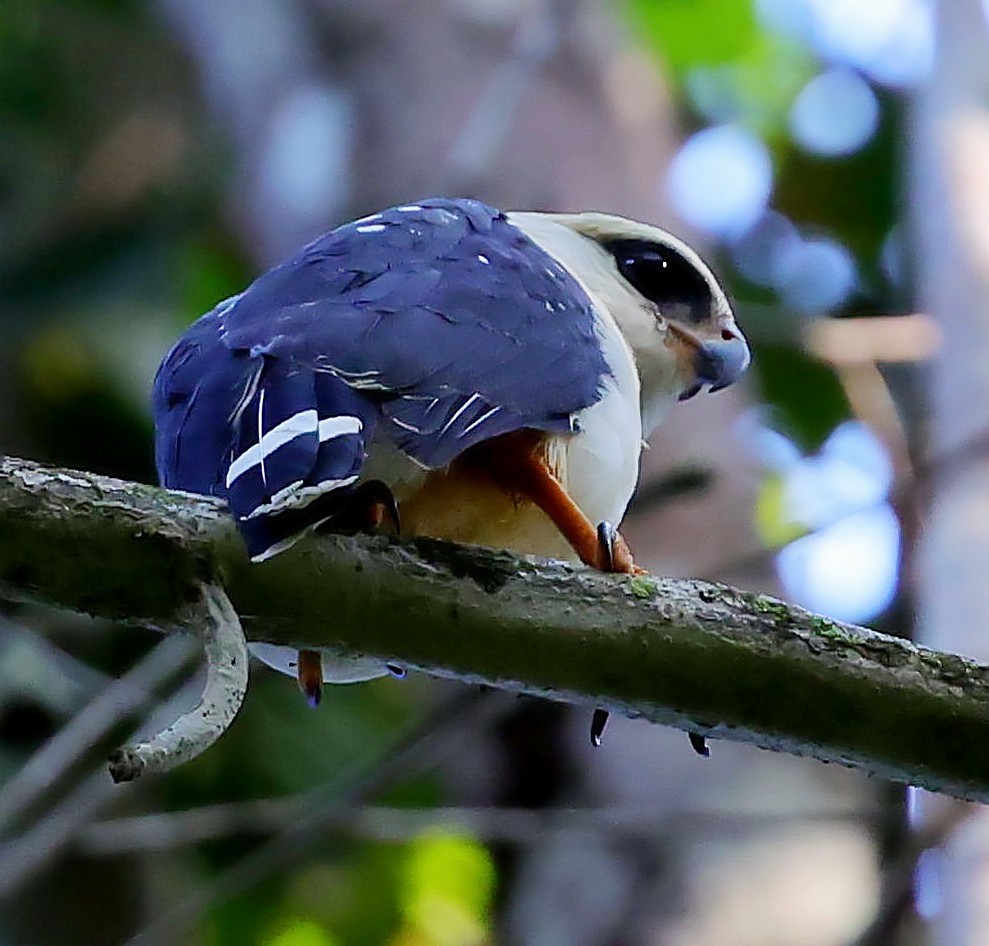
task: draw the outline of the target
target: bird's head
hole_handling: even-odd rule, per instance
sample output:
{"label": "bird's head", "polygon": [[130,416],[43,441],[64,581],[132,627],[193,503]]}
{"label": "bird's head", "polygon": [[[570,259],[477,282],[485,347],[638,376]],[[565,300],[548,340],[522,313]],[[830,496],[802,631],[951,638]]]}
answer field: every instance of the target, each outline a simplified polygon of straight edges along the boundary
{"label": "bird's head", "polygon": [[650,430],[670,399],[686,400],[703,390],[718,391],[735,382],[749,366],[751,356],[744,336],[738,327],[726,296],[710,269],[690,246],[661,228],[612,215],[591,212],[578,214],[512,213],[508,218],[561,263],[584,286],[602,317],[612,319],[633,354],[640,379],[644,426]]}

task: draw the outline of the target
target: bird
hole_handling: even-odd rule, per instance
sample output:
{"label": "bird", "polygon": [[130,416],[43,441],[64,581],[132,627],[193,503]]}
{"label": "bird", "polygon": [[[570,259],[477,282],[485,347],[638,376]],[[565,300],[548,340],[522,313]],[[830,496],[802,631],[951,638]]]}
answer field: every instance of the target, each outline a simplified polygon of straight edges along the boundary
{"label": "bird", "polygon": [[[384,529],[404,538],[424,536],[579,562],[606,572],[631,573],[639,569],[618,529],[635,489],[645,442],[672,404],[731,386],[750,366],[750,349],[713,270],[686,243],[660,227],[605,213],[504,212],[475,199],[430,198],[386,209],[330,230],[195,321],[167,352],[152,387],[156,466],[162,486],[225,498],[253,561],[264,562],[315,529],[349,533]],[[403,670],[380,661],[256,644],[253,652],[269,665],[293,674],[314,706],[326,681],[346,682]],[[607,715],[599,710],[591,727],[596,745]]]}

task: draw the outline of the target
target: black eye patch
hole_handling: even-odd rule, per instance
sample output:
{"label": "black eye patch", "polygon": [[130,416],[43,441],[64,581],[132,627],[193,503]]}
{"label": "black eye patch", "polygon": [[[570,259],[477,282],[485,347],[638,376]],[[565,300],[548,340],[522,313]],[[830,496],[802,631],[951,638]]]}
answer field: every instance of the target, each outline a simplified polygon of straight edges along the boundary
{"label": "black eye patch", "polygon": [[619,272],[637,291],[662,311],[682,306],[688,308],[691,321],[701,322],[710,316],[712,301],[711,289],[703,274],[690,262],[673,248],[645,240],[628,239],[612,241],[603,245],[613,257]]}

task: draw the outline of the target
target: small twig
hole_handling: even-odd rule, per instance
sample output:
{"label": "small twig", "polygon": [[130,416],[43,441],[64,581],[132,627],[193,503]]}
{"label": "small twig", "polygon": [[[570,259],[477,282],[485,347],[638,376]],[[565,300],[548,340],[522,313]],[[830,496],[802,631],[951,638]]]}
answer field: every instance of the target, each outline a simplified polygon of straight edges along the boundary
{"label": "small twig", "polygon": [[[107,779],[103,767],[99,766],[86,776],[60,801],[48,810],[38,822],[22,834],[0,845],[0,900],[14,895],[47,864],[51,863],[81,829],[109,802],[120,798],[121,789],[116,787]],[[156,730],[178,713],[180,707],[188,705],[195,693],[196,685],[194,681],[183,686],[165,703],[151,712],[138,731]]]}
{"label": "small twig", "polygon": [[[883,812],[874,809],[832,808],[787,811],[691,810],[665,813],[655,806],[609,806],[597,808],[555,808],[545,809],[456,807],[403,808],[342,804],[326,816],[326,827],[346,835],[400,843],[432,830],[462,831],[487,842],[527,845],[566,830],[582,832],[592,831],[634,837],[720,836],[723,832],[758,831],[780,824],[864,824],[874,828],[882,822]],[[111,856],[162,851],[237,836],[267,834],[283,830],[305,816],[312,799],[302,796],[212,805],[187,810],[122,817],[85,825],[75,837],[76,849],[87,856]]]}
{"label": "small twig", "polygon": [[501,712],[504,704],[491,699],[494,690],[465,689],[434,708],[391,747],[366,767],[359,766],[338,783],[308,794],[304,814],[206,884],[191,890],[169,910],[161,913],[143,930],[130,940],[125,946],[165,946],[178,940],[182,931],[189,927],[209,907],[255,886],[267,877],[303,860],[341,810],[364,804],[390,787],[412,776],[433,762],[437,748],[449,737],[463,738],[477,724],[484,721],[488,712]]}
{"label": "small twig", "polygon": [[9,824],[45,792],[49,791],[79,758],[114,726],[153,699],[157,688],[189,662],[193,651],[193,641],[175,636],[163,639],[122,677],[110,683],[83,708],[43,746],[26,763],[0,790],[0,829]]}
{"label": "small twig", "polygon": [[918,828],[907,838],[901,855],[883,871],[883,888],[877,912],[869,924],[853,942],[851,946],[883,946],[894,941],[897,930],[914,905],[914,888],[917,865],[925,851],[942,846],[957,828],[980,808],[964,802],[954,801],[947,805],[927,823]]}
{"label": "small twig", "polygon": [[162,773],[197,756],[207,749],[226,731],[242,705],[248,678],[248,653],[240,620],[224,589],[216,584],[201,584],[202,602],[194,611],[191,619],[206,620],[203,635],[207,674],[201,699],[197,706],[148,740],[122,747],[109,758],[109,770],[114,782],[131,781],[149,772]]}
{"label": "small twig", "polygon": [[493,71],[449,152],[445,170],[446,176],[456,181],[473,182],[492,164],[499,148],[504,144],[513,121],[529,90],[542,68],[555,51],[559,43],[560,26],[554,4],[544,3],[528,11],[526,18],[518,27],[506,57]]}

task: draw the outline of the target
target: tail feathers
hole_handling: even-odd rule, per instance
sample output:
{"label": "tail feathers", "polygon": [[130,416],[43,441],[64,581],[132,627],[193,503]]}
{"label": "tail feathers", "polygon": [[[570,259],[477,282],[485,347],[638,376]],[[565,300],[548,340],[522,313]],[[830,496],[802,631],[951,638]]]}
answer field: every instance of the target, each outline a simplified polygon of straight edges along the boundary
{"label": "tail feathers", "polygon": [[231,430],[227,422],[245,382],[246,358],[236,358],[222,345],[215,328],[216,317],[211,313],[199,320],[175,346],[158,369],[153,388],[152,401],[156,430],[155,452],[159,479],[163,486],[204,494],[224,496],[222,464],[230,449]]}
{"label": "tail feathers", "polygon": [[255,390],[246,398],[234,420],[234,444],[224,483],[228,500],[253,559],[261,560],[279,552],[309,528],[325,520],[338,507],[360,475],[377,420],[378,407],[333,376],[279,360],[266,358]]}

